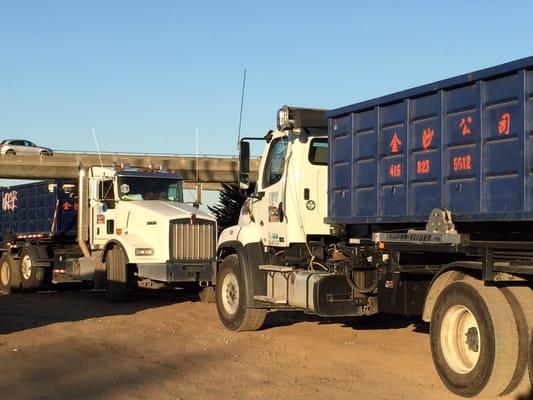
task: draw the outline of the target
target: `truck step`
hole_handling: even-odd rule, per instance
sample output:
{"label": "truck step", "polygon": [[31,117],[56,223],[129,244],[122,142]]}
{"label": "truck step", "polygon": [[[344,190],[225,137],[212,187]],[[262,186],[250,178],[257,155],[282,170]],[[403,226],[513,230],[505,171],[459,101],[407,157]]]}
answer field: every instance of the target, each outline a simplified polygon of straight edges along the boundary
{"label": "truck step", "polygon": [[287,303],[286,299],[280,298],[275,298],[267,296],[261,295],[255,295],[254,298],[254,300],[256,300],[269,303],[280,304],[287,304]]}
{"label": "truck step", "polygon": [[288,272],[292,272],[294,271],[294,267],[289,266],[271,265],[260,265],[259,268],[261,270],[276,272],[280,272],[284,273]]}

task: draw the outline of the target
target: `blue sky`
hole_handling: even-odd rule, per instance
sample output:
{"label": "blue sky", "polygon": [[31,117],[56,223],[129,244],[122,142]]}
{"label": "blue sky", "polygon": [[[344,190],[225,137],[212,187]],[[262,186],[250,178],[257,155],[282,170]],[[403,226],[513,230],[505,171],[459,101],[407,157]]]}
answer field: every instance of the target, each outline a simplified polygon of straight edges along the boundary
{"label": "blue sky", "polygon": [[95,150],[91,129],[96,128],[101,149],[106,151],[195,153],[195,126],[200,130],[200,154],[235,154],[243,69],[247,67],[247,83],[244,108],[243,135],[261,135],[275,124],[275,111],[284,104],[326,108],[334,108],[459,74],[532,55],[531,22],[533,2],[497,1],[315,1],[97,1],[0,1],[0,136],[27,138],[56,149]]}

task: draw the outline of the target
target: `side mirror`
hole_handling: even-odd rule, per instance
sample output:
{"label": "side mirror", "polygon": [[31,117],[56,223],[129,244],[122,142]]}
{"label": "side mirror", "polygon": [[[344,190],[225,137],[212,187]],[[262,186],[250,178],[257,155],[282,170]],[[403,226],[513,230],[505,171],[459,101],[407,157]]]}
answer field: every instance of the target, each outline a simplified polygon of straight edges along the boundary
{"label": "side mirror", "polygon": [[250,143],[246,141],[242,140],[239,147],[239,188],[242,190],[247,190],[250,185],[249,173],[250,155]]}
{"label": "side mirror", "polygon": [[239,170],[240,174],[245,173],[249,173],[250,153],[250,143],[246,141],[242,141],[240,142],[239,151]]}

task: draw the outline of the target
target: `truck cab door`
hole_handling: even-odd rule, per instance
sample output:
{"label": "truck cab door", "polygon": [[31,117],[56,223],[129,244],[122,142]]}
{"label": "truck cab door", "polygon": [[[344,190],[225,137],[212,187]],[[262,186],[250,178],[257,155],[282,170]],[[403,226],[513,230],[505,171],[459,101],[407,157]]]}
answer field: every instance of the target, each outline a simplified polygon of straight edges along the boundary
{"label": "truck cab door", "polygon": [[113,179],[100,179],[95,181],[92,187],[95,192],[96,190],[95,196],[97,200],[91,205],[92,225],[91,233],[92,237],[92,244],[97,245],[104,245],[111,237],[115,236],[116,213],[115,206],[116,202],[114,182]]}
{"label": "truck cab door", "polygon": [[287,153],[289,145],[289,140],[287,136],[273,138],[268,147],[264,164],[259,178],[257,191],[261,199],[256,202],[254,206],[254,213],[256,216],[256,221],[259,225],[262,233],[262,241],[264,245],[287,247],[287,222],[285,204],[286,206],[286,194],[285,185],[286,181],[285,172]]}
{"label": "truck cab door", "polygon": [[296,189],[294,197],[301,201],[302,224],[306,235],[330,235],[330,225],[324,222],[324,218],[327,214],[327,196],[328,178],[327,174],[328,152],[328,137],[312,137],[309,141],[309,148],[305,158],[299,181],[294,184]]}

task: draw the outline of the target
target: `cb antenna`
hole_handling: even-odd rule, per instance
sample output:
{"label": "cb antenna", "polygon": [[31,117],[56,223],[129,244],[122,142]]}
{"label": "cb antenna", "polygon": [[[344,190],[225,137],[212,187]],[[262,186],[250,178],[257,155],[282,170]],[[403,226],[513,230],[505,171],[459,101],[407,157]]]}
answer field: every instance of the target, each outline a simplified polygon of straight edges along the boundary
{"label": "cb antenna", "polygon": [[246,77],[246,68],[244,68],[243,78],[242,89],[241,97],[240,112],[239,120],[238,133],[238,140],[237,144],[239,147],[240,142],[241,130],[242,118],[243,106],[245,89]]}
{"label": "cb antenna", "polygon": [[196,155],[196,181],[198,185],[199,179],[199,128],[200,127],[196,126],[196,133],[195,131],[196,143],[195,147]]}
{"label": "cb antenna", "polygon": [[92,128],[93,137],[94,139],[97,150],[97,151],[99,158],[101,166],[102,167],[103,167],[103,163],[102,161],[101,154],[99,146],[97,139],[96,133],[94,128]]}

